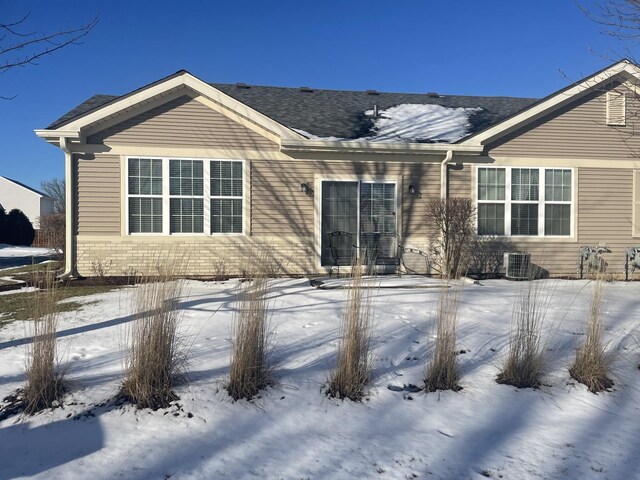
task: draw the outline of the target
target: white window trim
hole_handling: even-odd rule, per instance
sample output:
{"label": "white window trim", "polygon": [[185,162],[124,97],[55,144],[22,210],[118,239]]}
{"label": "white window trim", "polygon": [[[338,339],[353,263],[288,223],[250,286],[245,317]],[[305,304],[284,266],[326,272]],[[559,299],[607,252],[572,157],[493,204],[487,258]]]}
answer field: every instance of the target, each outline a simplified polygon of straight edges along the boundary
{"label": "white window trim", "polygon": [[[475,183],[474,190],[476,206],[483,203],[490,204],[501,203],[505,205],[505,223],[504,227],[505,234],[499,237],[507,237],[523,241],[533,239],[575,239],[576,223],[575,215],[577,198],[576,193],[576,179],[575,168],[571,167],[557,166],[544,167],[525,165],[478,165],[476,168],[474,182]],[[528,201],[515,201],[511,200],[511,173],[512,169],[537,169],[539,172],[539,198],[536,202]],[[535,202],[538,206],[538,235],[511,235],[511,204],[530,204]],[[479,200],[479,180],[478,169],[505,169],[505,200]],[[545,183],[546,179],[545,172],[548,170],[571,170],[571,202],[563,201],[546,201]],[[548,204],[570,204],[570,235],[545,235],[545,206]],[[478,219],[476,214],[476,223],[475,228],[478,232]],[[492,235],[483,235],[483,237],[488,237]]]}
{"label": "white window trim", "polygon": [[[380,178],[368,176],[320,176],[316,175],[314,180],[315,200],[316,208],[315,206],[316,217],[315,222],[316,228],[315,243],[315,247],[317,263],[317,268],[329,271],[330,266],[322,264],[322,186],[323,182],[358,182],[358,207],[360,204],[360,185],[363,183],[387,183],[395,185],[396,224],[395,226],[399,244],[401,244],[402,193],[402,183],[400,179],[396,177],[391,178],[385,177]],[[357,223],[358,233],[360,230],[360,214],[358,214]],[[356,243],[359,247],[359,233],[356,239]]]}
{"label": "white window trim", "polygon": [[[161,236],[182,237],[212,237],[235,236],[246,236],[248,229],[248,183],[247,179],[248,171],[248,161],[238,158],[206,158],[173,156],[127,155],[124,159],[123,177],[124,193],[125,227],[124,232],[126,236],[140,236],[157,237]],[[190,160],[203,162],[203,206],[204,216],[202,233],[170,233],[170,198],[201,198],[197,196],[170,195],[169,160]],[[210,208],[211,204],[210,185],[210,161],[231,162],[241,162],[243,178],[242,211],[242,232],[224,233],[210,233]],[[162,161],[162,195],[129,195],[129,163],[130,159],[149,159]],[[139,198],[137,197],[162,198],[163,217],[162,222],[162,232],[143,232],[130,233],[129,201],[130,197]],[[241,197],[214,197],[237,199]]]}

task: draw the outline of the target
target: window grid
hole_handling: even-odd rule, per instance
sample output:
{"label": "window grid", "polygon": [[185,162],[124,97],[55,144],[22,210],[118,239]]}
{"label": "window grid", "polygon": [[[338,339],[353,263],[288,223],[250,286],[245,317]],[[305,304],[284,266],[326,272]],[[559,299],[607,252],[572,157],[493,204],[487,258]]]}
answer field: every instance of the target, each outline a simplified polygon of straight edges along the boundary
{"label": "window grid", "polygon": [[170,196],[169,211],[169,233],[204,233],[204,208],[203,193],[204,173],[202,160],[169,159],[169,192]]}
{"label": "window grid", "polygon": [[[172,158],[132,158],[127,158],[127,230],[129,234],[146,233],[169,234],[194,234],[243,233],[243,208],[244,204],[243,189],[243,174],[244,162],[239,160],[180,159]],[[210,189],[217,184],[219,196],[214,196]]]}
{"label": "window grid", "polygon": [[162,183],[163,179],[162,160],[146,158],[129,158],[127,173],[129,199],[128,203],[129,211],[129,220],[128,233],[162,233],[162,217],[163,213],[162,202]]}
{"label": "window grid", "polygon": [[243,181],[242,161],[228,161],[216,160],[210,162],[210,192],[211,197],[210,220],[210,227],[211,233],[243,233],[243,213],[242,209]]}
{"label": "window grid", "polygon": [[[479,235],[548,236],[571,236],[573,208],[573,170],[564,168],[492,167],[479,167],[477,171],[477,230]],[[504,188],[506,200],[500,201],[495,198],[500,196],[492,192],[500,192]],[[503,179],[505,184],[499,185]]]}
{"label": "window grid", "polygon": [[478,235],[505,235],[506,193],[506,168],[478,168]]}
{"label": "window grid", "polygon": [[566,236],[570,235],[571,215],[572,184],[571,177],[571,170],[567,169],[547,169],[545,172],[545,213],[544,234],[548,236]]}

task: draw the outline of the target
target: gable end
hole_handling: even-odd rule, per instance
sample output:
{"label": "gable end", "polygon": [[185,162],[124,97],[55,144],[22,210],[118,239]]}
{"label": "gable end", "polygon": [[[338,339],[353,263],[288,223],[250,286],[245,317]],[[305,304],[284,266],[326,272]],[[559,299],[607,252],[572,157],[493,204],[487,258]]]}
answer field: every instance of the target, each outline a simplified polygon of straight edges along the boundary
{"label": "gable end", "polygon": [[189,95],[184,95],[91,135],[86,139],[89,144],[112,144],[144,146],[215,147],[257,149],[276,149],[277,145],[261,135],[217,112]]}

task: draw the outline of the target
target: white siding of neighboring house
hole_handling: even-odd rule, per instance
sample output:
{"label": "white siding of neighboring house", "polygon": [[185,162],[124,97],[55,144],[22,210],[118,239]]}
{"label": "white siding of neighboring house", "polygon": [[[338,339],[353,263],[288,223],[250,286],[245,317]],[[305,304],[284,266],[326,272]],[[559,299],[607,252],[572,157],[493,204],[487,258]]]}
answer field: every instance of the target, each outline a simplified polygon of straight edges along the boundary
{"label": "white siding of neighboring house", "polygon": [[53,212],[53,200],[49,197],[35,192],[4,177],[0,176],[0,203],[7,213],[13,209],[19,209],[28,217],[35,229],[39,228],[39,217]]}

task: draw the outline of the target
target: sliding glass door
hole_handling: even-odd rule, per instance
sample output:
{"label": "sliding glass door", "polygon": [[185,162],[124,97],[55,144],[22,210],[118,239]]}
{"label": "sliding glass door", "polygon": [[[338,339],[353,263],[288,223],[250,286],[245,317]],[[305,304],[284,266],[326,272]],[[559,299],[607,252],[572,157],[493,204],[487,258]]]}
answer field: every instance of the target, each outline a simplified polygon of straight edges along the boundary
{"label": "sliding glass door", "polygon": [[396,184],[392,182],[346,181],[321,181],[321,265],[332,265],[332,260],[329,242],[329,233],[337,231],[350,232],[357,247],[372,247],[380,233],[396,235],[397,231],[396,198]]}

